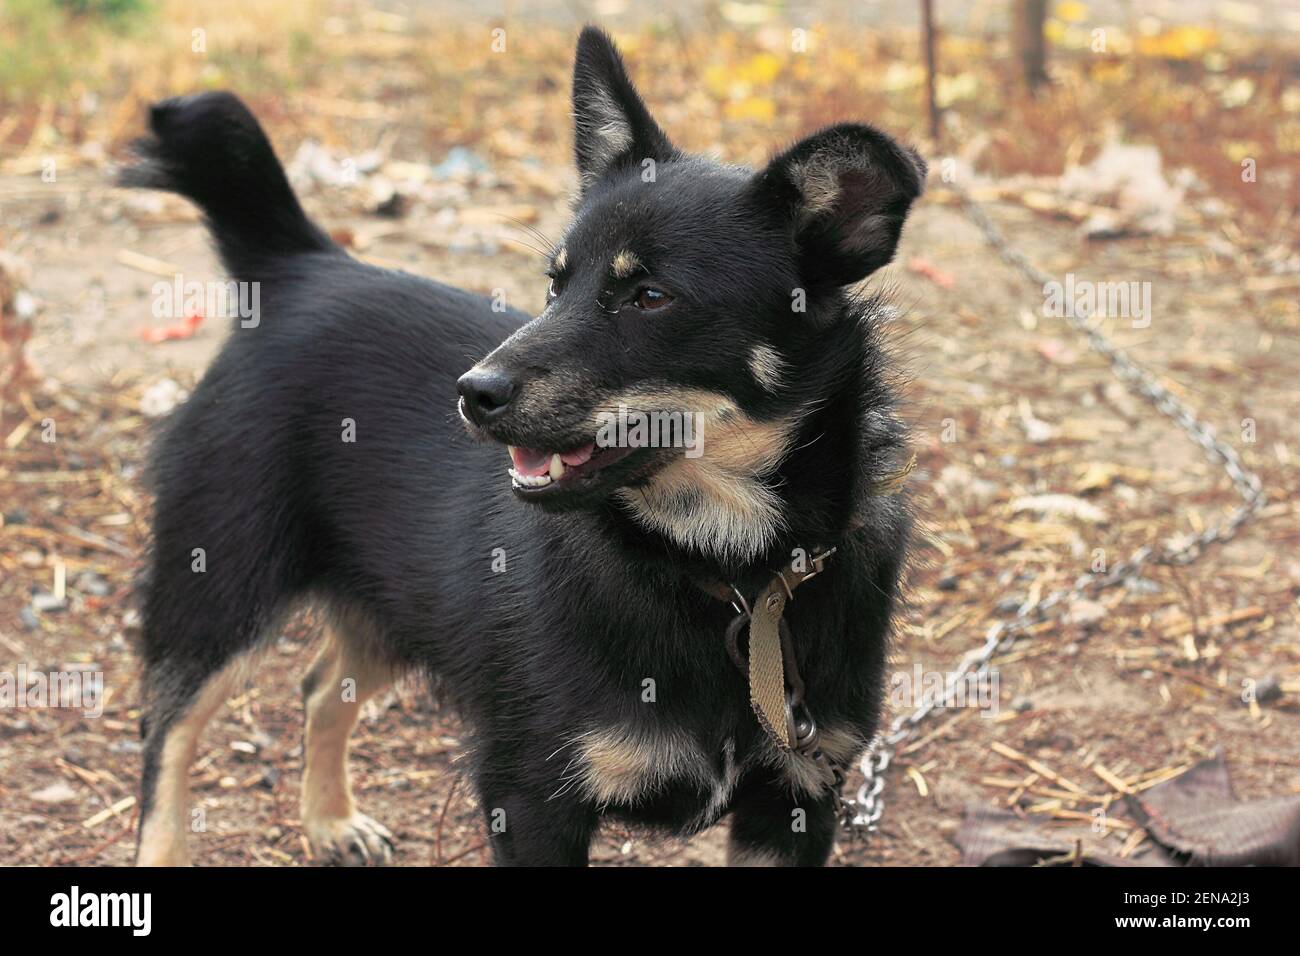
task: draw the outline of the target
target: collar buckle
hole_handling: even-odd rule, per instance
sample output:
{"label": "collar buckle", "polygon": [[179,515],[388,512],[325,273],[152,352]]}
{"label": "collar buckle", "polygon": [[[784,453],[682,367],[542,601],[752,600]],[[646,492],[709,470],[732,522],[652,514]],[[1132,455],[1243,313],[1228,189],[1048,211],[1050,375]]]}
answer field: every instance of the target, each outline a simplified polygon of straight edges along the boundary
{"label": "collar buckle", "polygon": [[838,547],[831,547],[808,557],[813,569],[810,572],[803,576],[802,581],[806,581],[816,576],[825,570],[825,562],[837,552]]}

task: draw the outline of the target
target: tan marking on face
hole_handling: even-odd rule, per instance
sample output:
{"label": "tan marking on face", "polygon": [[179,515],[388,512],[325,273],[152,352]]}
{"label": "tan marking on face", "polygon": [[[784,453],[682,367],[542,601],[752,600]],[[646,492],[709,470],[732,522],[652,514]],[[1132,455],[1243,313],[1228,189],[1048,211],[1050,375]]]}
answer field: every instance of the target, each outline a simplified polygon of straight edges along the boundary
{"label": "tan marking on face", "polygon": [[642,263],[634,253],[628,250],[622,250],[616,254],[611,263],[610,269],[613,276],[620,279],[629,277],[642,268]]}
{"label": "tan marking on face", "polygon": [[748,365],[751,373],[760,386],[769,391],[775,391],[780,388],[786,365],[785,361],[776,350],[769,346],[761,344],[754,347],[751,351]]}
{"label": "tan marking on face", "polygon": [[730,398],[720,393],[699,389],[664,387],[648,387],[625,393],[599,407],[592,429],[599,430],[599,414],[625,407],[628,411],[677,413],[702,417],[691,421],[699,421],[703,453],[700,458],[688,460],[695,463],[708,463],[733,475],[749,477],[764,476],[775,470],[786,452],[789,435],[795,423],[792,419],[765,422],[754,419],[742,412]]}
{"label": "tan marking on face", "polygon": [[166,733],[151,807],[141,824],[136,866],[189,866],[189,857],[187,844],[188,820],[189,773],[203,729],[222,704],[233,695],[247,673],[248,660],[240,658],[209,679],[198,693],[185,715],[173,723]]}
{"label": "tan marking on face", "polygon": [[726,558],[749,558],[763,550],[780,531],[782,520],[779,497],[760,480],[775,471],[787,451],[797,422],[794,418],[764,423],[745,415],[724,395],[698,389],[643,389],[620,397],[612,406],[625,405],[629,410],[699,412],[704,416],[701,428],[702,454],[696,458],[675,457],[643,486],[619,490],[618,497],[640,521],[681,545]]}
{"label": "tan marking on face", "polygon": [[554,261],[554,268],[558,271],[562,271],[567,268],[568,262],[568,256],[567,247],[561,248]]}
{"label": "tan marking on face", "polygon": [[679,545],[724,559],[745,559],[761,553],[775,538],[782,525],[779,498],[754,479],[730,475],[698,459],[676,461],[657,473],[647,485],[631,489],[621,489],[617,494],[641,523],[663,534]]}

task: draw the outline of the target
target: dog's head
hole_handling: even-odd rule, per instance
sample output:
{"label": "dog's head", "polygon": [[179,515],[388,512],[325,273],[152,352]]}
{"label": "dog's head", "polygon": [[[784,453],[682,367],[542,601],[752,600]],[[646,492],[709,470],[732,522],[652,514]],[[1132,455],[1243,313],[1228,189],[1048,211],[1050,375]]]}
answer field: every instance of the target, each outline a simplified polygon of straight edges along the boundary
{"label": "dog's head", "polygon": [[911,201],[922,192],[925,165],[916,154],[870,126],[845,124],[814,132],[756,172],[680,152],[657,125],[633,86],[610,39],[598,29],[586,28],[578,43],[574,76],[575,152],[582,185],[574,219],[550,260],[547,307],[459,380],[461,413],[474,433],[509,445],[508,478],[520,499],[558,508],[589,507],[617,496],[645,523],[684,543],[732,553],[762,547],[780,522],[770,478],[789,451],[807,399],[800,387],[818,353],[819,328],[843,311],[844,287],[865,277],[892,259]]}

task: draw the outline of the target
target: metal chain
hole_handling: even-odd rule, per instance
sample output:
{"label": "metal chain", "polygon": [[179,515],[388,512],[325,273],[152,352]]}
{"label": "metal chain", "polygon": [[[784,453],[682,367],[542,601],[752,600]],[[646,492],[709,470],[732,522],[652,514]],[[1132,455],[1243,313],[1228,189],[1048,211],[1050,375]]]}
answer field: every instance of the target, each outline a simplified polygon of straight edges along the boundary
{"label": "metal chain", "polygon": [[[988,629],[983,644],[969,651],[946,680],[942,692],[928,692],[912,712],[898,715],[862,756],[860,767],[864,780],[855,800],[843,799],[845,825],[855,832],[875,832],[883,815],[885,775],[899,747],[915,736],[921,724],[936,710],[947,706],[969,674],[981,680],[988,674],[994,655],[1009,649],[1021,633],[1083,596],[1097,593],[1135,577],[1143,566],[1152,564],[1185,565],[1195,561],[1210,546],[1231,539],[1247,519],[1264,505],[1266,499],[1259,477],[1244,466],[1235,448],[1215,436],[1214,430],[1156,378],[1100,332],[1094,311],[1082,316],[1067,308],[1067,321],[1097,353],[1106,358],[1116,378],[1174,422],[1225,471],[1242,501],[1227,518],[1185,541],[1157,548],[1143,546],[1104,573],[1080,575],[1070,587],[1060,588],[1039,601],[1026,601],[1012,619],[996,622]],[[1031,263],[1025,255],[1011,246],[981,206],[963,189],[954,187],[963,208],[1001,258],[1040,288],[1055,279]]]}

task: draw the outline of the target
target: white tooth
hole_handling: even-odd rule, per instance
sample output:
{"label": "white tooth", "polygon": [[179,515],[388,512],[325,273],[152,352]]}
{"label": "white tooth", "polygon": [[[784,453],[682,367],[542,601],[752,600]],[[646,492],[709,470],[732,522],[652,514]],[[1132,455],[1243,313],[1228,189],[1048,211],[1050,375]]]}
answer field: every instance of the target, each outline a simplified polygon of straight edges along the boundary
{"label": "white tooth", "polygon": [[564,474],[565,467],[559,454],[554,452],[550,462],[549,471],[549,475],[552,480],[559,480]]}
{"label": "white tooth", "polygon": [[525,487],[534,488],[547,486],[551,483],[552,479],[546,474],[535,476],[522,475],[513,469],[509,469],[509,474],[516,484]]}

